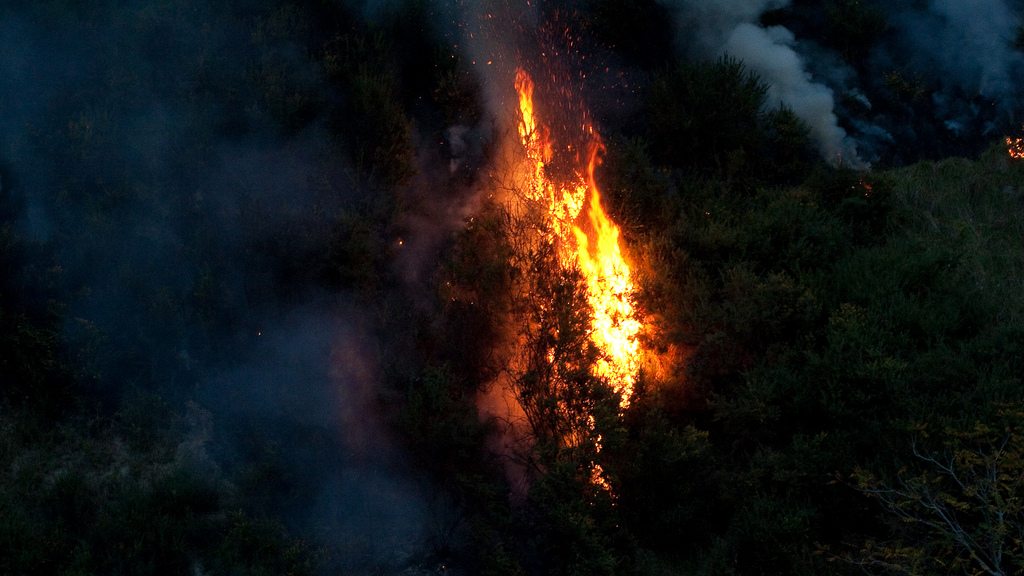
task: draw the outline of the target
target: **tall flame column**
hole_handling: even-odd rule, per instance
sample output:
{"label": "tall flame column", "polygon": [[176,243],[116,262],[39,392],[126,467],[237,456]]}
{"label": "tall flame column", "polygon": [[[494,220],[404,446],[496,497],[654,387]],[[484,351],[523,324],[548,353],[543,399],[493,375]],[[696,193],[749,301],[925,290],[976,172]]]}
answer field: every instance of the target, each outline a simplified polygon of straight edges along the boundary
{"label": "tall flame column", "polygon": [[595,368],[596,376],[607,379],[621,398],[620,408],[628,407],[640,362],[637,336],[642,325],[634,318],[631,296],[635,288],[630,276],[630,270],[620,251],[618,226],[609,219],[602,206],[594,175],[601,143],[593,129],[587,126],[587,131],[593,135],[585,168],[577,171],[573,181],[561,183],[552,182],[545,170],[545,164],[551,161],[553,153],[546,128],[537,122],[533,101],[534,84],[526,71],[518,69],[515,85],[519,98],[521,117],[519,132],[529,162],[529,179],[525,196],[546,206],[546,218],[549,229],[549,241],[556,245],[562,266],[579,268],[586,282],[588,300],[593,310],[590,339],[602,354]]}

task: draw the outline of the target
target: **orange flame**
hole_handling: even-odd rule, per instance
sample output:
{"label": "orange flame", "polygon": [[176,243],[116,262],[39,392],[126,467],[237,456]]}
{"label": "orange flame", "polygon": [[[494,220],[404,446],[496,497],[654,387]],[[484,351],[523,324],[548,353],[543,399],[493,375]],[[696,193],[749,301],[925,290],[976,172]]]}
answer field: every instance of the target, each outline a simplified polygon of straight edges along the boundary
{"label": "orange flame", "polygon": [[1008,150],[1009,154],[1012,158],[1024,158],[1024,139],[1020,138],[1015,139],[1007,137],[1006,139],[1006,143],[1009,148]]}
{"label": "orange flame", "polygon": [[[525,194],[528,199],[539,202],[547,208],[546,217],[550,230],[548,241],[557,245],[561,266],[578,267],[586,281],[588,300],[593,310],[590,339],[603,354],[595,368],[596,375],[606,379],[620,396],[620,408],[628,407],[640,362],[638,336],[641,323],[635,319],[631,297],[635,290],[628,265],[622,255],[619,244],[619,227],[609,219],[602,206],[594,172],[602,146],[596,132],[587,128],[594,137],[585,171],[570,182],[556,184],[546,175],[545,166],[554,156],[546,127],[538,123],[535,113],[533,99],[534,82],[524,70],[517,69],[515,85],[519,98],[521,117],[518,129],[529,163],[529,174]],[[584,223],[577,222],[585,208],[587,217]]]}

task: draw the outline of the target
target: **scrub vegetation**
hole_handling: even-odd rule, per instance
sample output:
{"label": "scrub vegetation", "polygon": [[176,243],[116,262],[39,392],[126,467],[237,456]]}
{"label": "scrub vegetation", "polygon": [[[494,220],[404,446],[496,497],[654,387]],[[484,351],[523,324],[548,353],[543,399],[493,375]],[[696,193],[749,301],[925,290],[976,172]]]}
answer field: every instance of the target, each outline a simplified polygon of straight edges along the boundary
{"label": "scrub vegetation", "polygon": [[[639,286],[634,304],[646,326],[642,346],[662,367],[642,370],[627,409],[592,369],[598,353],[586,338],[588,310],[577,273],[558,268],[554,252],[522,241],[532,224],[488,193],[501,166],[500,131],[483,129],[490,104],[471,65],[433,23],[429,4],[409,1],[370,11],[325,0],[31,1],[0,6],[4,49],[13,50],[0,94],[0,283],[0,574],[474,574],[497,575],[1011,574],[1024,570],[1024,163],[1009,156],[1001,138],[972,158],[931,159],[860,172],[819,159],[807,126],[786,106],[768,106],[768,86],[739,61],[676,58],[660,4],[606,0],[579,3],[572,20],[597,54],[615,57],[636,84],[628,110],[609,118],[597,179]],[[802,2],[828,17],[836,50],[862,70],[872,42],[888,33],[883,13],[868,1]],[[493,415],[494,382],[510,382],[524,419],[514,426]],[[565,441],[590,434],[601,443]]]}

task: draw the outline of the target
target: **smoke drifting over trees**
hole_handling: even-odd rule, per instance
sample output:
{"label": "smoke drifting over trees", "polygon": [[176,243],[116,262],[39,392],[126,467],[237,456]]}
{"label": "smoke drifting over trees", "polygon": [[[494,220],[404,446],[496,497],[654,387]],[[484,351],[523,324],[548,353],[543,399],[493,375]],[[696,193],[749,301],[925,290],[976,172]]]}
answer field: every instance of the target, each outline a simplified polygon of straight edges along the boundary
{"label": "smoke drifting over trees", "polygon": [[708,58],[726,54],[741,59],[770,86],[770,106],[786,105],[808,124],[823,156],[837,162],[844,156],[854,167],[864,167],[857,155],[854,143],[846,139],[846,132],[838,126],[835,114],[832,89],[820,83],[812,81],[801,56],[792,48],[795,39],[790,31],[781,26],[763,27],[756,25],[764,12],[788,6],[788,1],[731,2],[694,2],[684,0],[664,3],[675,13],[678,29],[677,41],[687,52]]}
{"label": "smoke drifting over trees", "polygon": [[811,136],[818,142],[822,156],[841,162],[844,157],[854,168],[864,168],[863,162],[857,157],[854,145],[846,139],[846,132],[838,126],[836,117],[833,111],[834,102],[831,90],[821,84],[811,82],[799,56],[789,47],[794,41],[793,34],[783,27],[760,28],[744,22],[736,27],[725,44],[725,52],[740,59],[770,84],[769,91],[771,105],[788,106],[811,127]]}
{"label": "smoke drifting over trees", "polygon": [[[900,141],[928,156],[961,153],[989,135],[1009,128],[1021,120],[1014,78],[1020,75],[1023,53],[1012,46],[1020,24],[1019,7],[996,0],[976,4],[952,1],[924,3],[898,2],[875,3],[847,0],[826,3],[792,2],[663,2],[677,18],[677,45],[686,53],[708,58],[725,52],[742,59],[773,88],[773,102],[789,105],[809,126],[824,155],[834,158],[838,151],[849,157],[859,145],[864,161],[889,163]],[[927,92],[928,106],[922,109],[922,102],[905,102],[918,91]],[[890,109],[886,100],[896,100],[896,110]],[[834,109],[838,99],[850,102]]]}
{"label": "smoke drifting over trees", "polygon": [[[158,394],[176,406],[189,398],[214,413],[205,448],[216,459],[218,475],[236,482],[234,495],[254,490],[249,515],[271,514],[302,530],[324,525],[341,541],[355,534],[370,540],[362,554],[335,560],[342,564],[392,562],[421,537],[426,503],[381,416],[382,348],[400,342],[379,319],[401,288],[395,249],[403,225],[395,189],[409,182],[416,156],[392,66],[371,32],[331,41],[351,18],[344,9],[313,10],[289,4],[179,2],[77,3],[45,2],[0,7],[0,112],[6,264],[2,286],[4,318],[36,317],[56,333],[66,350],[54,352],[62,363],[86,356],[76,389],[103,407],[101,414],[124,414],[136,399]],[[415,250],[420,235],[410,230],[404,242]],[[405,374],[401,361],[387,363],[395,374]],[[42,393],[28,401],[60,402]],[[384,323],[409,313],[398,308]]]}
{"label": "smoke drifting over trees", "polygon": [[[0,573],[213,574],[843,574],[881,567],[889,549],[960,558],[926,529],[889,530],[885,513],[856,490],[894,485],[915,433],[931,454],[969,439],[972,425],[1020,429],[1024,173],[992,145],[1020,132],[1024,59],[1021,2],[589,0],[585,1],[13,0],[0,6],[0,461]],[[562,152],[543,169],[555,178],[570,172],[585,123],[593,123],[606,145],[595,175],[638,281],[635,303],[646,330],[641,346],[659,361],[639,376],[629,409],[620,411],[607,383],[594,376],[578,277],[515,236],[528,227],[501,200],[515,191],[515,67],[522,65],[536,77],[539,108]],[[516,380],[533,418],[551,425],[502,421],[487,402],[508,406],[495,383]],[[543,379],[553,340],[560,368],[581,385],[565,390]],[[600,449],[559,439],[559,418],[601,439]],[[518,355],[533,362],[510,370],[508,349],[519,330],[532,336]],[[595,465],[606,475],[608,491],[591,482]]]}

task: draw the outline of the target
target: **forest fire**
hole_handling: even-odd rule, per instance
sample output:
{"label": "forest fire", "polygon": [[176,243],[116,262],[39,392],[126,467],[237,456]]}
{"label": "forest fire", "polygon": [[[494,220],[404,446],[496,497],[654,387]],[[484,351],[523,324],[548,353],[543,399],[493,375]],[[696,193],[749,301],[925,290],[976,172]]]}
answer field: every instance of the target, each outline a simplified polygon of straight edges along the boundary
{"label": "forest fire", "polygon": [[1013,138],[1007,137],[1006,142],[1009,154],[1012,158],[1024,158],[1024,138]]}
{"label": "forest fire", "polygon": [[[525,195],[531,200],[539,202],[546,208],[547,241],[555,245],[561,267],[578,268],[585,279],[587,299],[593,310],[589,338],[602,354],[595,368],[596,375],[606,379],[620,397],[620,408],[627,408],[640,362],[637,336],[641,326],[634,316],[630,299],[634,289],[629,268],[620,251],[618,226],[609,219],[602,206],[594,172],[602,146],[596,133],[590,125],[584,128],[593,138],[587,150],[585,170],[575,172],[576,176],[571,182],[555,183],[546,172],[545,165],[552,160],[553,150],[546,126],[538,122],[533,103],[534,83],[525,70],[519,69],[516,75],[515,87],[518,94],[521,116],[518,131],[527,154],[529,173]],[[586,212],[586,218],[581,222],[581,212]]]}

